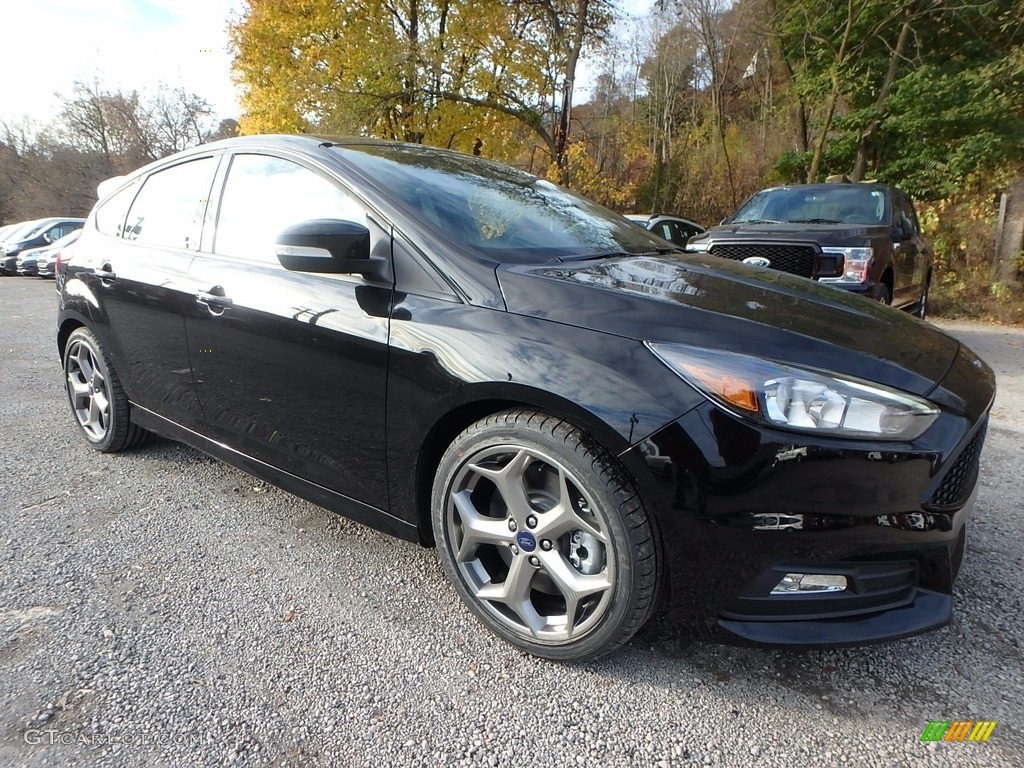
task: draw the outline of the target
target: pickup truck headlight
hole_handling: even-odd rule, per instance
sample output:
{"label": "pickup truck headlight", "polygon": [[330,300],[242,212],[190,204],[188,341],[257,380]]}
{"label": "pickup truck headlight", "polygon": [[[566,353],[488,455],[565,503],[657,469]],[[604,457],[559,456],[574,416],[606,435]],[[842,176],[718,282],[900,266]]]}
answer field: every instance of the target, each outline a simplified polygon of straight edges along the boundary
{"label": "pickup truck headlight", "polygon": [[844,265],[842,277],[819,278],[819,282],[832,283],[862,283],[867,280],[873,251],[872,247],[843,248],[839,247],[821,247],[822,253],[839,255],[843,256]]}
{"label": "pickup truck headlight", "polygon": [[939,410],[927,400],[875,383],[827,372],[802,369],[787,364],[744,355],[673,344],[645,342],[649,349],[678,375],[711,400],[738,416],[779,428],[838,437],[880,440],[912,440],[920,436],[938,417]]}

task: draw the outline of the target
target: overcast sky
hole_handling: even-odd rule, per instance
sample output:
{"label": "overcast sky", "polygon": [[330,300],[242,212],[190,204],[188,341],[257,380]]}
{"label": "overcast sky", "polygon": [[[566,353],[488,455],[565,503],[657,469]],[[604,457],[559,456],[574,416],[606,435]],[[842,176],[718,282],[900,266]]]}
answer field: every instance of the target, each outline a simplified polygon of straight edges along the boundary
{"label": "overcast sky", "polygon": [[[231,80],[226,28],[229,18],[242,10],[241,0],[24,0],[4,11],[4,71],[0,78],[0,120],[17,121],[26,115],[43,124],[55,117],[59,108],[56,93],[69,95],[75,80],[96,81],[108,87],[151,92],[162,82],[173,87],[181,86],[206,98],[213,106],[216,118],[239,117],[238,93]],[[619,6],[628,13],[639,14],[649,9],[654,0],[620,0]],[[584,100],[588,95],[589,67],[583,62],[579,94]]]}
{"label": "overcast sky", "polygon": [[0,119],[19,120],[24,114],[44,123],[56,115],[59,106],[54,92],[69,94],[74,80],[98,80],[107,86],[153,92],[161,81],[173,87],[182,86],[205,97],[214,107],[216,117],[237,117],[239,111],[235,87],[231,82],[226,27],[229,15],[241,9],[241,0],[26,0],[4,10],[4,71],[0,78]]}

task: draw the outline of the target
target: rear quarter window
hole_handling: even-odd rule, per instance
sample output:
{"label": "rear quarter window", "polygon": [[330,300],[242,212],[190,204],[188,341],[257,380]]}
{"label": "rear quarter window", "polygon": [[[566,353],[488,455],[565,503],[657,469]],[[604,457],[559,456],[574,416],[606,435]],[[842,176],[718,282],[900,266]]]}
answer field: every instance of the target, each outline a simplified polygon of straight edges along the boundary
{"label": "rear quarter window", "polygon": [[96,229],[104,234],[118,237],[122,236],[124,221],[130,206],[138,189],[138,182],[136,181],[123,188],[100,203],[96,209],[94,220]]}

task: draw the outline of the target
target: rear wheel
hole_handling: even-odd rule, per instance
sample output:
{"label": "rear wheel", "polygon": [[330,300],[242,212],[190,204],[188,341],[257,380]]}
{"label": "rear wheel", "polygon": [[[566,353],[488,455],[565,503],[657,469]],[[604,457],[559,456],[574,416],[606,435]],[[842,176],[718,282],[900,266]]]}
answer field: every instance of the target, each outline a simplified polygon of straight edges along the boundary
{"label": "rear wheel", "polygon": [[463,601],[486,626],[509,642],[537,656],[558,660],[583,660],[597,658],[624,644],[643,625],[655,606],[660,562],[654,527],[639,496],[617,461],[583,432],[558,418],[530,410],[500,412],[472,425],[455,439],[439,463],[432,494],[433,525],[443,566]]}
{"label": "rear wheel", "polygon": [[131,421],[128,399],[114,370],[102,346],[94,334],[86,328],[80,326],[70,334],[65,348],[64,365],[66,388],[72,412],[80,430],[92,447],[102,452],[117,452],[138,445],[144,441],[149,433]]}
{"label": "rear wheel", "polygon": [[891,293],[887,284],[883,283],[877,283],[872,293],[872,298],[880,303],[890,305],[892,300]]}

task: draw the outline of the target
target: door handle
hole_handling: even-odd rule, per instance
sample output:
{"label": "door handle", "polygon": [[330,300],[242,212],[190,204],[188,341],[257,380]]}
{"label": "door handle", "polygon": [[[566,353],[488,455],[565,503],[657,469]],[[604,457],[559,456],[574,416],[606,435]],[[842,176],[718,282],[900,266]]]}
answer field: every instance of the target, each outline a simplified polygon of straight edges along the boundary
{"label": "door handle", "polygon": [[[197,303],[205,305],[212,311],[216,308],[223,310],[233,305],[233,300],[225,296],[216,294],[211,291],[197,291],[196,298]],[[222,290],[218,286],[211,290]]]}
{"label": "door handle", "polygon": [[98,269],[91,269],[90,273],[98,277],[102,281],[106,282],[117,280],[117,275],[113,272],[109,263],[105,263]]}

